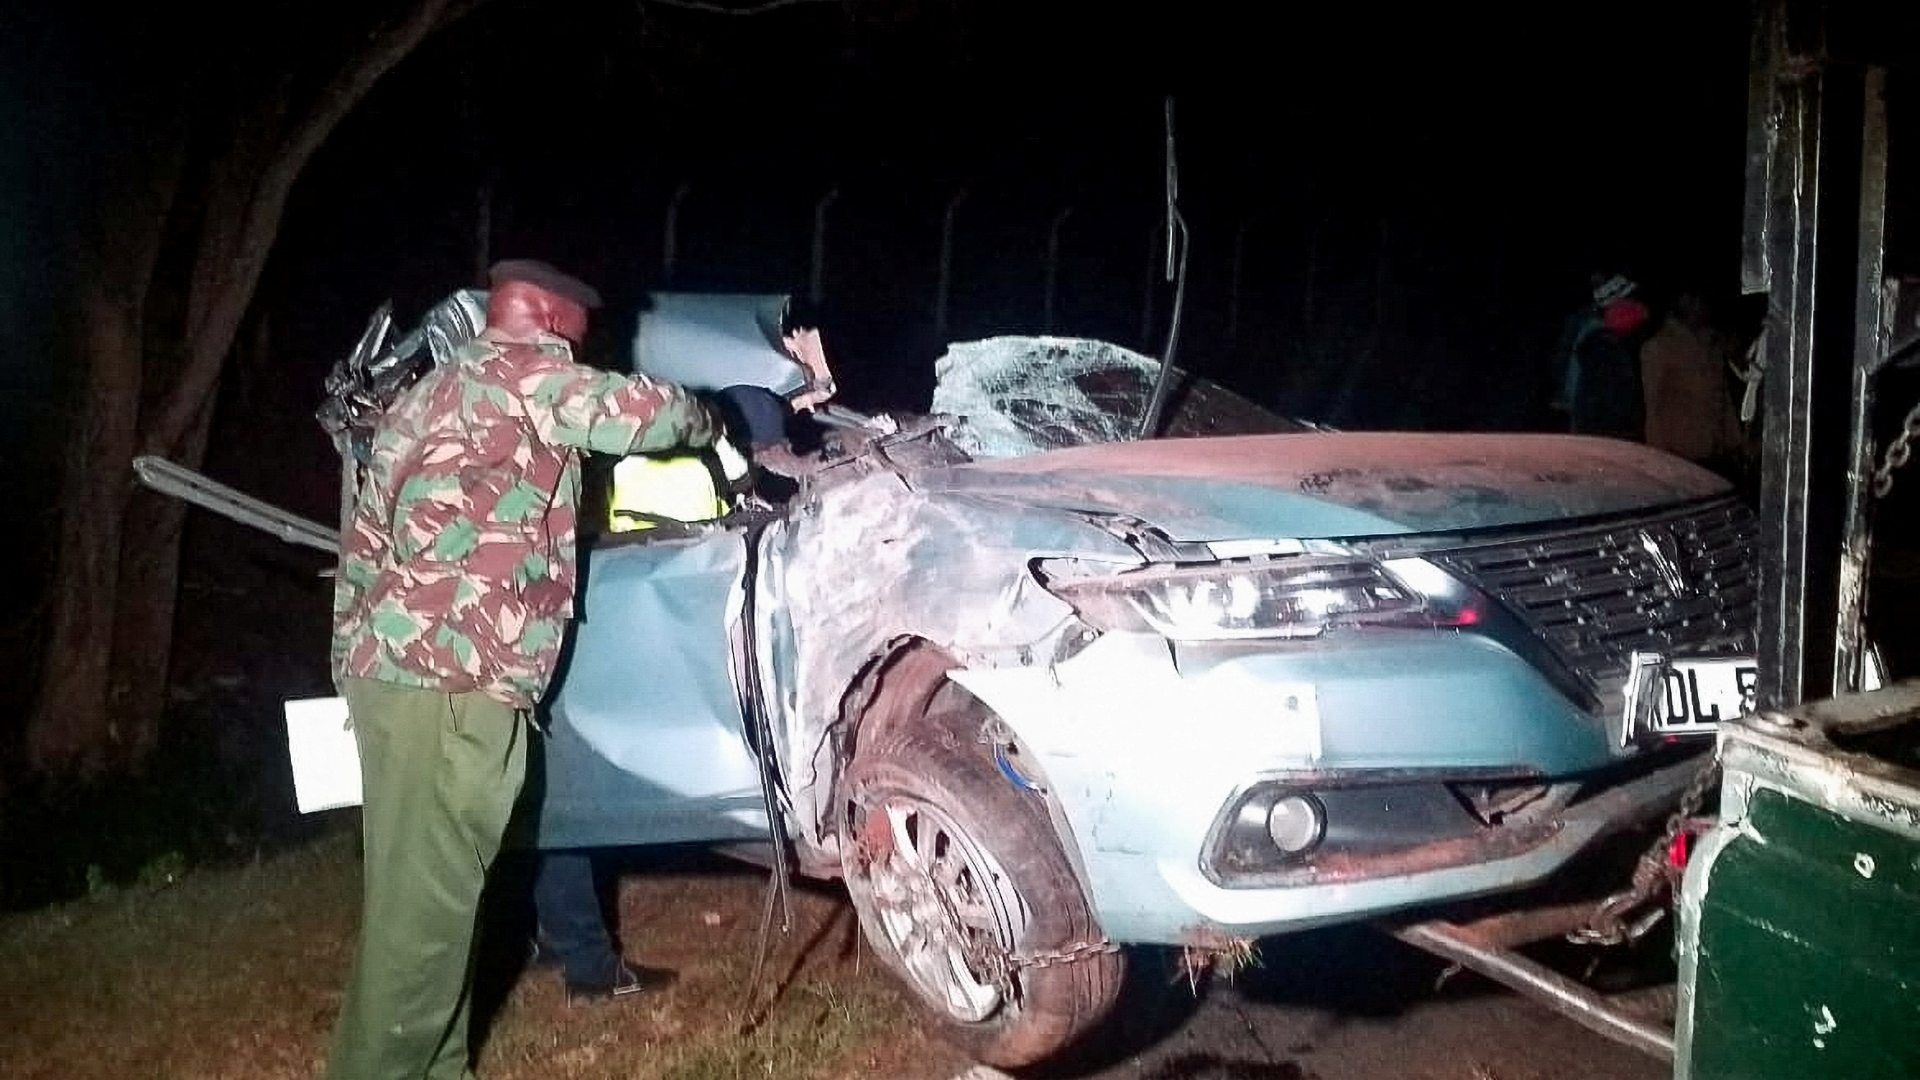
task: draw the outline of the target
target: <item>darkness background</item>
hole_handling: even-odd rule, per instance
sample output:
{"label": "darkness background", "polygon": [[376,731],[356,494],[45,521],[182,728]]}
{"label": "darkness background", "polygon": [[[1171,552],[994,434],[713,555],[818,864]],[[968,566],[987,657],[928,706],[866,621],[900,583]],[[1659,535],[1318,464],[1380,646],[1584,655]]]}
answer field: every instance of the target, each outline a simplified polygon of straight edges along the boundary
{"label": "darkness background", "polygon": [[[827,235],[827,339],[848,403],[871,408],[924,406],[939,345],[932,318],[943,209],[959,190],[949,339],[1041,331],[1048,225],[1067,206],[1055,331],[1159,351],[1171,291],[1151,280],[1161,214],[1162,96],[1176,96],[1182,204],[1194,235],[1183,361],[1284,412],[1352,428],[1523,430],[1547,426],[1556,339],[1595,271],[1627,271],[1660,296],[1692,289],[1736,329],[1755,315],[1737,302],[1748,34],[1743,0],[1629,0],[1601,7],[1158,4],[944,0],[802,2],[745,18],[639,2],[492,0],[405,60],[342,125],[301,178],[222,393],[208,473],[320,521],[335,515],[336,463],[312,416],[322,375],[384,298],[407,320],[499,256],[544,257],[599,284],[621,310],[655,287],[806,292],[814,201],[836,187]],[[244,80],[262,56],[337,49],[387,9],[374,0],[331,5],[226,4],[132,19],[107,6],[22,4],[0,16],[0,114],[12,130],[0,149],[0,435],[16,529],[27,538],[5,615],[4,748],[26,697],[61,445],[74,431],[68,399],[76,374],[48,363],[72,281],[71,236],[119,148],[146,135],[165,105]],[[291,831],[277,701],[327,691],[324,559],[198,514],[188,533],[170,745],[153,772],[195,776],[199,795],[177,815],[90,816],[91,828],[129,838],[110,873],[130,872],[156,850],[238,850]],[[688,183],[675,279],[662,274],[663,212],[677,186]],[[78,864],[70,858],[30,892],[72,891]],[[1236,332],[1230,334],[1233,252],[1245,237]],[[1900,261],[1909,190],[1896,188],[1894,269]],[[83,805],[71,801],[15,826],[16,837]],[[54,829],[36,858],[61,847]]]}
{"label": "darkness background", "polygon": [[[1555,338],[1594,270],[1627,270],[1661,291],[1692,287],[1730,306],[1737,282],[1747,34],[1742,0],[1619,4],[1574,21],[1557,12],[1419,11],[1363,3],[1259,15],[1216,4],[997,3],[983,0],[805,2],[746,18],[631,2],[554,5],[492,0],[403,62],[344,124],[303,175],[255,307],[268,347],[231,371],[220,447],[256,442],[248,417],[323,462],[324,440],[283,421],[310,413],[320,374],[383,298],[405,319],[473,276],[487,256],[544,256],[594,281],[619,302],[661,284],[661,223],[672,191],[687,182],[676,287],[805,291],[814,200],[837,186],[827,237],[831,343],[855,404],[908,403],[928,390],[941,212],[960,189],[950,339],[1041,330],[1047,225],[1067,206],[1056,330],[1158,349],[1170,293],[1146,287],[1161,208],[1161,96],[1177,96],[1183,207],[1195,234],[1184,359],[1289,412],[1351,427],[1524,428],[1544,425]],[[200,64],[243,66],[251,49],[327,50],[382,9],[365,0],[318,14],[288,4],[161,29],[77,5],[16,11],[6,110],[21,128],[0,162],[10,221],[4,296],[32,342],[61,296],[63,237],[117,143],[152,123],[136,104],[168,94],[166,64],[126,85],[122,55],[178,46],[182,81]],[[35,460],[64,430],[63,375],[32,364],[30,347],[7,361],[7,430]],[[1246,225],[1238,336],[1227,338],[1232,251]],[[331,493],[287,491],[277,462],[267,494],[323,516]]]}

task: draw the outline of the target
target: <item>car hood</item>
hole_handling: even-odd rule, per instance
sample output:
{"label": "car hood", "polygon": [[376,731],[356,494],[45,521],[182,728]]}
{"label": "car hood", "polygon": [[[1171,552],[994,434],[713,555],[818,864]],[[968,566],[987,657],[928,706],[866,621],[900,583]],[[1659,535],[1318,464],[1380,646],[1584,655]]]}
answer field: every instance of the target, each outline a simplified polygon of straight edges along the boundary
{"label": "car hood", "polygon": [[1175,540],[1360,537],[1474,530],[1616,514],[1720,494],[1729,486],[1698,466],[1639,444],[1592,437],[1528,434],[1313,433],[1154,440],[1078,447],[1021,457],[954,465],[917,480],[939,490],[1079,512],[1123,514],[1156,526]]}

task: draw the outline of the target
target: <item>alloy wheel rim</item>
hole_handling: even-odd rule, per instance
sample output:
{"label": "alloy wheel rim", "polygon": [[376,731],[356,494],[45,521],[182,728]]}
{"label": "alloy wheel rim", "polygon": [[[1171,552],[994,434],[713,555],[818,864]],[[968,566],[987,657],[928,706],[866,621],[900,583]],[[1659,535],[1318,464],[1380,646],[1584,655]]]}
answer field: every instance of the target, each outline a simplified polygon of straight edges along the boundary
{"label": "alloy wheel rim", "polygon": [[981,960],[1009,949],[1018,938],[1013,915],[1020,908],[998,863],[941,809],[904,796],[888,796],[868,811],[885,817],[889,842],[885,856],[872,860],[866,878],[878,922],[917,991],[959,1021],[975,1023],[988,1019],[1007,1001],[1005,975]]}

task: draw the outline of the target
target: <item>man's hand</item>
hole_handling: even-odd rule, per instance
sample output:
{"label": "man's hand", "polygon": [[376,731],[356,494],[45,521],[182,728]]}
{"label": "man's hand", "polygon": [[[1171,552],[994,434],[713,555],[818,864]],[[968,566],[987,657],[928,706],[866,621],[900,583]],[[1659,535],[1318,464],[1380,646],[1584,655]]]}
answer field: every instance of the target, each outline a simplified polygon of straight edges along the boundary
{"label": "man's hand", "polygon": [[805,368],[808,384],[804,390],[790,399],[790,407],[797,413],[809,412],[832,398],[837,391],[835,381],[827,361],[820,332],[816,329],[797,329],[784,336],[783,343],[788,354]]}
{"label": "man's hand", "polygon": [[809,413],[832,398],[836,388],[830,385],[823,388],[811,384],[807,389],[789,399],[789,405],[794,413]]}

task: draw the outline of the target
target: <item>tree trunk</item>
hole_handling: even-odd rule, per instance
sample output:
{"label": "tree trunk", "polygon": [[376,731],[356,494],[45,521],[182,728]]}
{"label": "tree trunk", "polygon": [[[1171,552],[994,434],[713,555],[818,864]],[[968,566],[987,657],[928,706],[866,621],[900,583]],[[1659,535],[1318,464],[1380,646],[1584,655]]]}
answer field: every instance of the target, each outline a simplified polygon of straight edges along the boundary
{"label": "tree trunk", "polygon": [[149,286],[162,249],[165,221],[175,201],[183,164],[175,129],[165,116],[148,130],[154,137],[147,154],[125,153],[108,179],[116,197],[102,207],[100,217],[75,223],[87,240],[91,258],[85,266],[65,339],[72,343],[72,358],[86,373],[63,467],[58,547],[49,597],[49,624],[35,700],[24,731],[27,765],[36,772],[96,774],[125,761],[125,750],[109,704],[125,503],[135,484],[128,464],[137,447],[145,378],[144,364]]}
{"label": "tree trunk", "polygon": [[[120,557],[120,602],[114,624],[110,706],[113,712],[112,726],[125,753],[121,764],[136,770],[157,743],[167,700],[178,592],[179,555],[188,506],[178,500],[146,491],[135,491],[127,505],[127,528],[123,530]],[[214,410],[209,406],[190,430],[173,460],[196,470],[203,464]]]}
{"label": "tree trunk", "polygon": [[28,761],[35,770],[94,774],[115,764],[125,748],[114,725],[108,697],[119,578],[123,509],[133,483],[128,464],[137,446],[143,328],[141,298],[98,286],[89,288],[78,309],[80,350],[88,371],[78,432],[66,457],[59,544],[51,603],[51,629],[43,659],[39,694],[27,734]]}
{"label": "tree trunk", "polygon": [[53,619],[38,694],[27,727],[28,762],[37,772],[90,775],[134,765],[153,744],[165,701],[184,507],[134,489],[129,465],[136,451],[163,454],[196,466],[202,458],[217,384],[281,224],[290,191],[312,155],[379,79],[434,31],[475,8],[481,0],[417,0],[399,20],[371,34],[342,62],[307,108],[288,113],[282,95],[274,95],[246,119],[210,174],[204,213],[194,234],[179,364],[166,385],[144,388],[145,305],[163,237],[178,160],[123,189],[92,252],[106,285],[92,286],[81,306],[82,361],[88,368],[81,433],[65,467],[61,544],[51,588]]}
{"label": "tree trunk", "polygon": [[[256,127],[241,131],[229,156],[214,171],[220,185],[194,261],[186,327],[186,364],[146,430],[144,442],[148,453],[167,454],[174,451],[212,399],[212,392],[277,236],[293,186],[315,152],[383,75],[415,49],[431,33],[470,11],[480,0],[419,0],[404,19],[370,36],[363,49],[346,60],[310,109],[287,124],[285,137],[262,150]],[[219,199],[219,194],[244,194],[239,202]],[[270,103],[269,110],[277,116],[279,103]]]}

